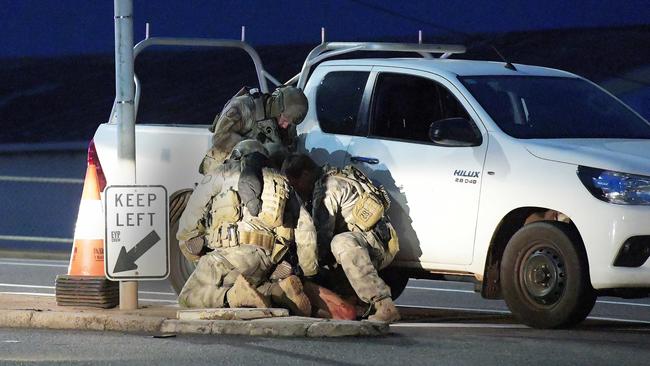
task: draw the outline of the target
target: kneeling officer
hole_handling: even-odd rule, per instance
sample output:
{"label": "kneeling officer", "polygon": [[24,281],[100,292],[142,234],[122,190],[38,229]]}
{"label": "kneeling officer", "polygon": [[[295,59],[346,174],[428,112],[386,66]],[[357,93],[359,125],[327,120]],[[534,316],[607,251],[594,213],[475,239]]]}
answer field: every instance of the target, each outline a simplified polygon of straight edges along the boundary
{"label": "kneeling officer", "polygon": [[194,260],[204,245],[213,250],[199,258],[197,267],[184,286],[179,296],[179,304],[188,307],[269,307],[270,298],[299,315],[308,316],[311,312],[311,306],[298,277],[291,276],[273,285],[268,282],[269,273],[291,246],[295,246],[300,267],[304,276],[314,276],[318,270],[315,228],[310,216],[289,186],[286,178],[275,169],[263,168],[263,185],[261,211],[255,216],[250,213],[238,189],[241,172],[241,157],[256,153],[268,158],[268,154],[260,142],[255,140],[245,140],[236,145],[230,159],[208,172],[192,194],[180,219],[177,237],[183,253]]}

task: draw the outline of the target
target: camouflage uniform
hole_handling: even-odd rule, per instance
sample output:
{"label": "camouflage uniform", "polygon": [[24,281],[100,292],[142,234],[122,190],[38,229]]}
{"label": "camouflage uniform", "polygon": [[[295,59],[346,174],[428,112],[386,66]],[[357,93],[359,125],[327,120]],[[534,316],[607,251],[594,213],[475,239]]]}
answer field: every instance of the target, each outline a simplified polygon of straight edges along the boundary
{"label": "camouflage uniform", "polygon": [[349,282],[360,299],[367,303],[374,303],[391,297],[390,289],[379,276],[377,271],[386,267],[391,263],[396,253],[388,244],[392,234],[396,244],[396,236],[386,217],[382,217],[372,229],[365,231],[354,224],[353,211],[362,194],[352,180],[333,173],[332,169],[326,166],[322,177],[317,181],[313,195],[313,216],[317,231],[319,250],[321,258],[327,258],[331,254],[342,267]]}
{"label": "camouflage uniform", "polygon": [[179,241],[186,241],[205,234],[208,246],[215,250],[201,257],[194,272],[187,281],[179,296],[179,304],[188,307],[224,307],[227,302],[227,293],[240,273],[254,286],[260,285],[267,280],[270,270],[283,254],[279,249],[295,244],[300,266],[304,274],[308,276],[316,274],[318,269],[315,228],[309,214],[303,207],[293,191],[289,191],[281,225],[277,227],[270,227],[263,219],[251,215],[246,207],[239,206],[239,220],[230,226],[232,230],[224,230],[223,222],[218,222],[217,217],[229,214],[229,207],[215,207],[216,203],[237,191],[241,166],[239,161],[227,161],[207,174],[192,194],[180,219],[177,237]]}
{"label": "camouflage uniform", "polygon": [[[217,115],[210,129],[214,133],[211,149],[207,152],[199,170],[203,174],[216,165],[221,164],[237,142],[247,139],[256,139],[263,143],[271,155],[271,159],[281,162],[288,152],[295,150],[296,129],[295,125],[301,122],[307,111],[307,99],[298,88],[290,87],[278,88],[272,95],[256,93],[251,94],[244,88],[228,102],[221,113]],[[277,118],[283,113],[289,115],[292,123],[286,130],[278,129]]]}

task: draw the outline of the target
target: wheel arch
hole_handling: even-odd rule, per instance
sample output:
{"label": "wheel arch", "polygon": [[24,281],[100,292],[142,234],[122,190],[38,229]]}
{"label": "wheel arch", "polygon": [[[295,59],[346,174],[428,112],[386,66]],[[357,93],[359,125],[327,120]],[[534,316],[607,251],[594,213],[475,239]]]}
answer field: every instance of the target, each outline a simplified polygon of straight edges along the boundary
{"label": "wheel arch", "polygon": [[488,250],[481,289],[481,294],[484,298],[491,299],[502,299],[501,291],[500,276],[501,262],[506,246],[513,235],[524,226],[533,222],[542,221],[557,221],[566,224],[575,235],[577,241],[578,249],[586,253],[582,237],[579,231],[569,216],[565,215],[560,211],[548,208],[531,206],[529,207],[521,207],[513,210],[503,217],[497,226],[492,236]]}

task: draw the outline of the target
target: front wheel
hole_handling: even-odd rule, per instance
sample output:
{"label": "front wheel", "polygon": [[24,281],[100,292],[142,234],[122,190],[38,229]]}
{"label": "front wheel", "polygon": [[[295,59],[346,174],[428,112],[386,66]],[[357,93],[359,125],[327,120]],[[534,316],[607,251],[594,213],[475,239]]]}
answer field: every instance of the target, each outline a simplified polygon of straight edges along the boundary
{"label": "front wheel", "polygon": [[170,198],[170,210],[169,214],[170,226],[169,236],[170,252],[170,271],[169,280],[176,293],[179,294],[185,283],[195,268],[195,264],[185,258],[181,251],[176,238],[176,232],[178,231],[179,219],[186,206],[193,189],[186,189],[174,193]]}
{"label": "front wheel", "polygon": [[526,225],[516,232],[507,244],[502,261],[500,274],[503,296],[515,318],[527,325],[537,328],[552,328],[569,327],[583,321],[594,306],[596,297],[589,278],[587,258],[579,236],[575,229],[565,223],[546,221],[542,221]]}

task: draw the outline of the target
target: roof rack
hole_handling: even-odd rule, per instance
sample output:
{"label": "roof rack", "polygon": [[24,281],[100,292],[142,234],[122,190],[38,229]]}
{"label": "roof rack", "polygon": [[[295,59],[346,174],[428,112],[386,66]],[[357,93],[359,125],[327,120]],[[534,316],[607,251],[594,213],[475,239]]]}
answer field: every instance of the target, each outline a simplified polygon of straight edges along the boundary
{"label": "roof rack", "polygon": [[297,82],[297,86],[303,89],[307,81],[311,68],[316,64],[328,58],[354,52],[365,51],[404,52],[413,53],[417,53],[421,55],[425,58],[433,58],[432,54],[442,54],[439,58],[447,58],[453,54],[465,53],[467,48],[463,45],[427,44],[368,42],[324,42],[312,50],[308,55],[303,65],[301,72],[286,82],[285,84],[292,84]]}

